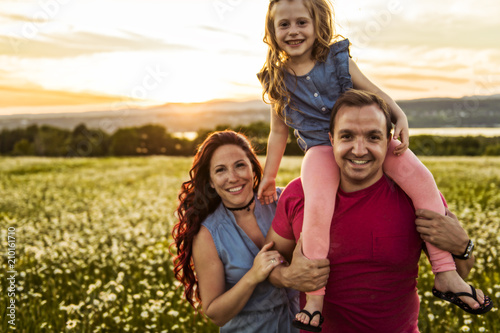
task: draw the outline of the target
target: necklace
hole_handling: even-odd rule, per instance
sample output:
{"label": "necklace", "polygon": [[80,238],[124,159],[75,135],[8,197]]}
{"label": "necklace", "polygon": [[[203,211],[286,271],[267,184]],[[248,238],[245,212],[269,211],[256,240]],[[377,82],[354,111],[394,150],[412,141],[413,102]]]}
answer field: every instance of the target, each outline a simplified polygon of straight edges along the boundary
{"label": "necklace", "polygon": [[250,205],[254,202],[254,198],[256,197],[252,196],[252,198],[248,204],[242,207],[236,208],[230,208],[225,206],[225,208],[226,208],[231,211],[238,211],[246,209],[248,211],[250,211]]}

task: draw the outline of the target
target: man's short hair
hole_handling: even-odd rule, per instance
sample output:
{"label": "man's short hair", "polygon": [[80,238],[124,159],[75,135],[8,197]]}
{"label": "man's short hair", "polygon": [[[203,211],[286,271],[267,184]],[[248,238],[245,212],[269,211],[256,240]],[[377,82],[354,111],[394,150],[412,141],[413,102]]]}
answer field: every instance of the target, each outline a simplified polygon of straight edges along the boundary
{"label": "man's short hair", "polygon": [[391,135],[392,126],[390,112],[387,103],[381,98],[375,94],[371,93],[371,92],[353,89],[350,89],[341,95],[337,100],[332,110],[331,114],[329,130],[331,135],[333,136],[336,115],[341,108],[345,106],[352,107],[361,107],[373,105],[377,105],[383,113],[385,117],[386,121],[386,131],[388,139]]}

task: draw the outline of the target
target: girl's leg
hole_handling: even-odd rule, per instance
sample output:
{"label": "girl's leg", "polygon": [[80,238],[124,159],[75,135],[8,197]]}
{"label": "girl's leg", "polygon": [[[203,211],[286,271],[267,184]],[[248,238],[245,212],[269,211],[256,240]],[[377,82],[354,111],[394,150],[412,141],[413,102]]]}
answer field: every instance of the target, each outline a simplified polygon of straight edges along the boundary
{"label": "girl's leg", "polygon": [[[301,169],[301,179],[304,192],[304,217],[302,231],[302,249],[305,256],[310,259],[319,259],[326,258],[328,254],[330,246],[330,227],[334,211],[336,196],[339,184],[339,170],[333,155],[333,150],[331,146],[316,146],[309,149],[304,157]],[[325,289],[324,287],[318,290],[306,293],[307,300],[304,309],[312,314],[317,311],[322,312]],[[320,325],[320,315],[315,315],[312,319],[300,312],[296,315],[295,320],[316,327]]]}
{"label": "girl's leg", "polygon": [[[384,170],[406,193],[412,200],[416,209],[428,209],[445,215],[444,206],[432,174],[426,168],[410,150],[408,150],[400,156],[393,155],[393,149],[400,143],[396,140],[392,140],[383,166]],[[435,289],[445,292],[450,291],[454,293],[463,292],[470,292],[470,287],[457,273],[454,261],[450,253],[441,250],[426,242],[427,247],[432,266],[433,273],[435,273]],[[478,309],[481,306],[485,306],[483,293],[479,290],[478,295],[483,305],[469,297],[460,296],[461,300],[474,309]]]}
{"label": "girl's leg", "polygon": [[[339,184],[339,169],[336,163],[333,154],[332,146],[315,146],[308,150],[303,160],[301,171],[301,179],[305,197],[302,246],[303,252],[306,257],[310,259],[319,259],[326,258],[328,254],[330,246],[329,232],[335,206],[336,196]],[[325,288],[307,294],[318,295],[324,295]]]}
{"label": "girl's leg", "polygon": [[[397,156],[392,153],[394,149],[400,142],[392,139],[383,166],[384,172],[398,184],[412,200],[414,205],[415,209],[427,209],[445,215],[445,210],[444,205],[436,184],[431,173],[410,150],[405,151],[402,155]],[[434,273],[456,270],[454,261],[450,253],[439,249],[426,241],[426,244]]]}

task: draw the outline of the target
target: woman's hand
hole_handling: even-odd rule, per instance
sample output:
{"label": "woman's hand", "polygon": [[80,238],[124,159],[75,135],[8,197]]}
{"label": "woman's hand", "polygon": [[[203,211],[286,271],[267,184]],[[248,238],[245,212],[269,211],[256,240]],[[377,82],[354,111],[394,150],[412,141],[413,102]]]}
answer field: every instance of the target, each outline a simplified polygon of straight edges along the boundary
{"label": "woman's hand", "polygon": [[274,244],[274,242],[270,242],[265,244],[259,252],[254,259],[253,265],[249,272],[253,279],[254,283],[259,283],[265,280],[273,269],[284,262],[283,258],[278,251],[270,250]]}
{"label": "woman's hand", "polygon": [[260,202],[262,205],[267,204],[265,205],[272,203],[277,200],[277,195],[275,182],[275,178],[264,176],[259,186],[257,193],[257,197]]}

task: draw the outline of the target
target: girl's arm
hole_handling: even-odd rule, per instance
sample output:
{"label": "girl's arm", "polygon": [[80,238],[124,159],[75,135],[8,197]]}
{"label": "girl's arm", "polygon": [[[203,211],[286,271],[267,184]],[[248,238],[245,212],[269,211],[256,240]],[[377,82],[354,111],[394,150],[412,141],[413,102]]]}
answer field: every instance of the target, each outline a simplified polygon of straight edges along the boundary
{"label": "girl's arm", "polygon": [[267,243],[256,256],[252,268],[229,290],[225,291],[225,276],[223,264],[219,259],[215,245],[211,235],[207,228],[202,227],[194,239],[193,248],[193,257],[202,303],[203,312],[218,326],[223,326],[241,311],[248,301],[258,283],[266,279],[272,269],[281,263],[279,259],[272,263],[270,258],[279,258],[279,253],[276,251],[267,251],[273,246],[272,242]]}
{"label": "girl's arm", "polygon": [[394,135],[394,139],[400,138],[401,144],[395,148],[394,153],[399,155],[407,149],[409,145],[409,129],[407,117],[402,110],[391,97],[384,92],[367,78],[360,70],[354,61],[350,57],[349,62],[349,70],[352,80],[354,88],[371,92],[378,95],[380,97],[388,104],[391,114],[391,121],[395,124]]}
{"label": "girl's arm", "polygon": [[275,180],[279,169],[280,163],[286,147],[288,136],[288,127],[282,119],[277,114],[273,108],[271,108],[271,123],[270,134],[268,140],[266,159],[263,177],[258,190],[257,196],[261,203],[262,204],[268,204],[277,200]]}

